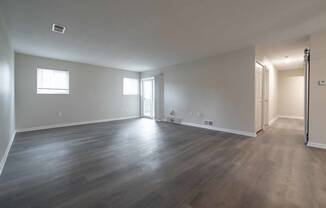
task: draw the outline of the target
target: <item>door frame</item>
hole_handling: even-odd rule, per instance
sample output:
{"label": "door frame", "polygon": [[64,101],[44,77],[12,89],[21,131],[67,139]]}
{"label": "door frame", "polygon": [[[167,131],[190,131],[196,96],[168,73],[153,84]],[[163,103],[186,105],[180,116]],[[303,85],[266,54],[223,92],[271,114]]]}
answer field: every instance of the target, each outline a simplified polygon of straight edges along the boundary
{"label": "door frame", "polygon": [[261,66],[262,72],[262,86],[261,84],[262,90],[262,100],[261,119],[261,129],[257,131],[256,126],[256,115],[255,118],[255,131],[260,132],[258,131],[265,130],[269,125],[269,101],[269,72],[266,67],[266,66],[261,63],[258,61],[256,61],[255,64],[255,116],[257,112],[256,106],[257,102],[256,98],[256,78],[257,80],[256,73],[256,69],[257,65]]}
{"label": "door frame", "polygon": [[[140,105],[141,111],[141,117],[145,118],[154,119],[155,117],[155,78],[153,77],[145,77],[147,78],[142,78],[141,81],[141,107]],[[152,104],[153,108],[152,117],[148,116],[145,116],[144,113],[143,104],[144,104],[143,87],[143,81],[149,81],[147,80],[152,80],[152,87],[153,85],[152,94]]]}
{"label": "door frame", "polygon": [[309,139],[309,125],[310,101],[310,56],[311,56],[309,47],[304,50],[304,81],[305,79],[304,88],[305,89],[304,96],[304,141],[305,145],[308,145]]}

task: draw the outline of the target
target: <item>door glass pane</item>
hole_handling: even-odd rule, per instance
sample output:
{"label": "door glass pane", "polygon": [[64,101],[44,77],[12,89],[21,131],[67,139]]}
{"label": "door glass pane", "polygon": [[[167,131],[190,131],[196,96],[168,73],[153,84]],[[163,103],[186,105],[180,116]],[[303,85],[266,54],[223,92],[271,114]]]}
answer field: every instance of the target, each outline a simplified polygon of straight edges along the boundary
{"label": "door glass pane", "polygon": [[146,81],[144,81],[144,98],[147,99],[152,99],[152,81],[150,80]]}
{"label": "door glass pane", "polygon": [[144,116],[153,117],[153,80],[144,80],[143,83],[143,110]]}

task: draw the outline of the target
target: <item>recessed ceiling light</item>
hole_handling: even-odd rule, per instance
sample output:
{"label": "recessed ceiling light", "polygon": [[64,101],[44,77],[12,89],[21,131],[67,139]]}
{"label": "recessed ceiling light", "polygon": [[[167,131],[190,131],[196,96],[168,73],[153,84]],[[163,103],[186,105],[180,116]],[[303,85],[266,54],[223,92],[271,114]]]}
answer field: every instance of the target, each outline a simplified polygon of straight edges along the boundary
{"label": "recessed ceiling light", "polygon": [[66,27],[62,25],[57,24],[53,24],[52,27],[52,32],[61,33],[59,34],[64,34],[66,29]]}

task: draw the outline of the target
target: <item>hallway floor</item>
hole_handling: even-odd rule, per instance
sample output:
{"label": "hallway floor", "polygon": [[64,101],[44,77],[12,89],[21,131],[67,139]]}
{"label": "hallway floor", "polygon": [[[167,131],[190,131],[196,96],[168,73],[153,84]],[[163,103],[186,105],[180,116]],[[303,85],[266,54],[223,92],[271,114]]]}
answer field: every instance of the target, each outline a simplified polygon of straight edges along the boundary
{"label": "hallway floor", "polygon": [[300,119],[296,119],[282,118],[278,118],[276,123],[275,121],[272,125],[273,128],[287,129],[289,130],[304,131],[304,120]]}

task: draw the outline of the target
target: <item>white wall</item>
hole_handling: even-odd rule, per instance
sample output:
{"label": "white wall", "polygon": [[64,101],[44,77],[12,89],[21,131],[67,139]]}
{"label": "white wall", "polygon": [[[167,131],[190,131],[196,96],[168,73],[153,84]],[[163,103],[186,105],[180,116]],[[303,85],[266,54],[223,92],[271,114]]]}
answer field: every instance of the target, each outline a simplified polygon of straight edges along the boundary
{"label": "white wall", "polygon": [[172,110],[176,110],[176,116],[182,118],[183,122],[198,124],[203,124],[206,119],[214,121],[214,127],[223,128],[250,133],[255,133],[255,107],[254,103],[255,77],[255,50],[253,46],[247,48],[225,54],[207,58],[200,60],[168,67],[152,72],[148,72],[142,73],[142,77],[147,77],[163,73],[164,79],[164,112],[165,118]]}
{"label": "white wall", "polygon": [[278,115],[278,71],[269,61],[265,61],[265,64],[266,66],[269,71],[269,119],[270,123],[276,119]]}
{"label": "white wall", "polygon": [[[120,70],[90,65],[44,58],[21,54],[17,53],[15,61],[16,67],[16,125],[17,129],[21,129],[60,124],[76,122],[96,121],[97,120],[139,116],[139,96],[123,96],[123,77],[139,78],[139,73]],[[40,95],[36,94],[37,82],[37,67],[69,70],[70,76],[70,95]],[[58,116],[61,111],[62,117]]]}
{"label": "white wall", "polygon": [[6,28],[0,13],[0,175],[4,164],[5,160],[8,153],[9,147],[13,139],[15,130],[14,92],[14,53],[9,41]]}
{"label": "white wall", "polygon": [[326,147],[326,126],[325,122],[326,114],[326,86],[318,86],[318,80],[326,80],[326,31],[322,31],[311,35],[310,39],[311,57],[311,70],[310,101],[310,138],[309,143],[323,144],[325,149]]}
{"label": "white wall", "polygon": [[279,85],[278,86],[278,112],[280,116],[299,118],[303,119],[304,115],[304,72],[303,67],[302,69],[284,70],[279,71],[278,74]]}

